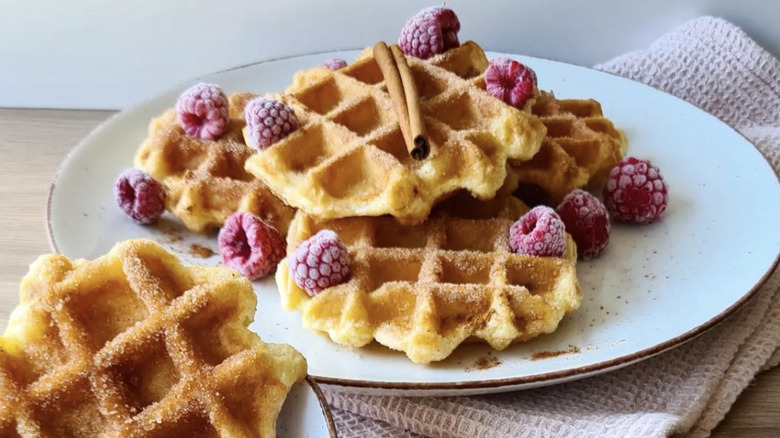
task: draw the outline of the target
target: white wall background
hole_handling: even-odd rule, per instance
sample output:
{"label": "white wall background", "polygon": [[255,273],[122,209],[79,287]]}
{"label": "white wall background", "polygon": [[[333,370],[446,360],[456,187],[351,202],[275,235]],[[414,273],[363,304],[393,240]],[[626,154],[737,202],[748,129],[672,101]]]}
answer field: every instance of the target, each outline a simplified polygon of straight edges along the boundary
{"label": "white wall background", "polygon": [[[268,58],[338,49],[361,48],[378,40],[395,41],[404,22],[421,8],[436,4],[436,0],[367,1],[353,0],[231,0],[208,2],[177,0],[70,0],[0,0],[0,107],[121,108],[194,77]],[[458,13],[462,25],[461,40],[473,39],[489,50],[540,56],[588,66],[633,49],[644,47],[660,35],[688,19],[704,14],[723,17],[741,26],[773,54],[780,54],[780,2],[769,0],[659,0],[655,1],[583,0],[454,0],[445,2]]]}

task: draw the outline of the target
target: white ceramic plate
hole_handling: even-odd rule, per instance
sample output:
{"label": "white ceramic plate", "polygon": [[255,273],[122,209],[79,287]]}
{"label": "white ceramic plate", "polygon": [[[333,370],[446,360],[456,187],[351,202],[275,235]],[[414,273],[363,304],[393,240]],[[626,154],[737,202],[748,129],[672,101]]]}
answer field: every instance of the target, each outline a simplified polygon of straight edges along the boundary
{"label": "white ceramic plate", "polygon": [[306,380],[293,386],[283,406],[277,421],[277,436],[285,438],[320,438],[324,437],[337,438],[336,429],[325,398],[318,386],[311,378],[307,376]]}
{"label": "white ceramic plate", "polygon": [[[372,392],[439,395],[495,392],[543,385],[585,377],[639,361],[686,341],[714,325],[747,301],[776,263],[780,246],[780,189],[778,179],[763,157],[746,139],[714,117],[674,97],[635,82],[593,70],[538,58],[514,57],[536,69],[541,89],[553,90],[559,97],[593,97],[601,102],[606,114],[628,134],[630,155],[648,158],[660,167],[671,190],[667,217],[651,226],[614,225],[610,246],[602,258],[577,265],[584,295],[582,306],[553,334],[494,353],[484,345],[465,345],[443,362],[427,366],[414,365],[403,355],[373,346],[357,350],[337,346],[323,336],[302,329],[299,314],[282,310],[272,278],[254,284],[260,300],[253,328],[267,341],[292,343],[309,359],[310,373],[321,383],[349,386]],[[49,206],[49,227],[53,248],[71,257],[93,257],[104,253],[117,241],[137,237],[153,238],[179,253],[189,263],[218,264],[218,257],[196,258],[189,245],[198,244],[216,250],[215,238],[189,233],[169,217],[156,227],[140,227],[125,219],[113,201],[112,186],[117,174],[132,163],[134,152],[145,136],[148,120],[171,106],[185,85],[118,114],[90,135],[66,158],[53,184]],[[284,90],[294,72],[333,57],[352,59],[357,51],[310,55],[269,61],[219,73],[202,79],[220,84],[229,92],[244,90],[259,92]]]}

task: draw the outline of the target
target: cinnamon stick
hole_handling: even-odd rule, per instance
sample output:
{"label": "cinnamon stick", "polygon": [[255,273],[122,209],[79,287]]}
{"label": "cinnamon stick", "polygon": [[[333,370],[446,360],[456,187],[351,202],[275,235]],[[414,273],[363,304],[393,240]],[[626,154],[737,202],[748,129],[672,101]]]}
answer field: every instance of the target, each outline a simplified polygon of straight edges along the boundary
{"label": "cinnamon stick", "polygon": [[396,62],[404,89],[410,126],[410,135],[415,146],[411,151],[412,157],[418,160],[422,160],[428,156],[430,149],[428,140],[426,134],[425,126],[420,106],[420,98],[413,75],[406,61],[405,57],[398,46],[394,44],[390,48]]}
{"label": "cinnamon stick", "polygon": [[396,112],[400,128],[409,152],[414,159],[421,160],[427,157],[430,151],[429,143],[425,134],[425,128],[419,104],[419,95],[411,72],[403,55],[395,44],[392,50],[381,40],[375,44],[373,48],[374,57],[382,73]]}

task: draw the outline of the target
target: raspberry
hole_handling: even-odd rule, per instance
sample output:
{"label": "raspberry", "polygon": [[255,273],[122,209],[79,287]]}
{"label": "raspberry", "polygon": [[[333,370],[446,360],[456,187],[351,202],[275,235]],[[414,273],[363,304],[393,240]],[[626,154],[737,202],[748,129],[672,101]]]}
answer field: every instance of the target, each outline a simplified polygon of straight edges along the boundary
{"label": "raspberry", "polygon": [[484,76],[487,92],[514,107],[518,108],[522,108],[528,99],[532,96],[536,82],[536,76],[534,71],[519,62],[505,58],[499,58],[492,61],[485,71]]}
{"label": "raspberry", "polygon": [[347,62],[345,60],[336,58],[327,61],[322,64],[322,68],[323,67],[333,70],[338,70],[347,66]]}
{"label": "raspberry", "polygon": [[129,169],[121,173],[115,184],[115,198],[122,211],[133,221],[140,224],[149,224],[154,223],[164,210],[165,204],[165,193],[162,185],[148,174],[140,170],[134,169]]}
{"label": "raspberry", "polygon": [[441,7],[431,7],[422,10],[408,20],[402,29],[398,44],[404,54],[426,59],[460,45],[457,34],[460,29],[459,19],[453,10]]}
{"label": "raspberry", "polygon": [[640,224],[648,224],[658,221],[665,213],[668,203],[667,186],[658,168],[645,159],[638,159],[631,156],[621,161],[610,171],[608,180],[603,189],[604,202],[611,215],[617,220]]}
{"label": "raspberry", "polygon": [[218,246],[224,264],[236,270],[242,275],[252,280],[266,276],[274,269],[285,254],[285,241],[277,230],[252,214],[244,212],[236,212],[227,219],[220,231],[218,237]]}
{"label": "raspberry", "polygon": [[228,111],[228,100],[225,94],[219,86],[206,83],[200,83],[191,87],[179,96],[175,109],[181,126],[187,135],[207,140],[216,140],[227,130],[229,122]]}
{"label": "raspberry", "polygon": [[289,260],[289,267],[290,273],[297,285],[306,291],[308,295],[314,296],[327,288],[346,282],[350,276],[349,256],[347,251],[335,232],[326,229],[320,231],[312,237],[302,243],[294,252]]}
{"label": "raspberry", "polygon": [[537,256],[548,256],[559,257],[564,254],[566,241],[565,225],[559,216],[552,208],[545,206],[537,206],[529,211],[511,226],[509,231],[510,245],[512,251],[518,254]]}
{"label": "raspberry", "polygon": [[249,138],[251,145],[261,150],[266,148],[284,138],[298,128],[299,124],[294,112],[292,109],[283,103],[273,99],[260,97],[254,99],[247,103],[245,110],[245,116]]}
{"label": "raspberry", "polygon": [[565,225],[566,231],[570,233],[577,246],[578,256],[588,259],[599,256],[607,246],[609,240],[610,224],[606,208],[595,196],[581,189],[575,189],[564,198],[557,208],[557,212]]}

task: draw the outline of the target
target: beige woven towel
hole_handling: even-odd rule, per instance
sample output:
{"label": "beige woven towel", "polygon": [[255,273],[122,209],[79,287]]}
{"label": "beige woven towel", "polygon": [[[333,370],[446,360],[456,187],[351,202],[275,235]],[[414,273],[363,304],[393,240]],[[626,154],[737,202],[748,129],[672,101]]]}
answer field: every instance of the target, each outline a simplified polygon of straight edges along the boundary
{"label": "beige woven towel", "polygon": [[[516,437],[634,437],[639,436],[662,437],[678,433],[692,437],[707,437],[730,408],[736,398],[757,373],[780,363],[780,275],[776,272],[748,304],[717,327],[687,344],[639,364],[597,377],[551,387],[490,396],[439,398],[413,398],[359,395],[330,388],[327,392],[342,437],[400,437],[411,436],[487,438],[507,436]],[[780,62],[762,49],[737,27],[721,19],[702,17],[689,22],[656,41],[648,49],[628,54],[596,67],[646,83],[694,103],[737,128],[762,150],[776,169],[780,169]]]}

